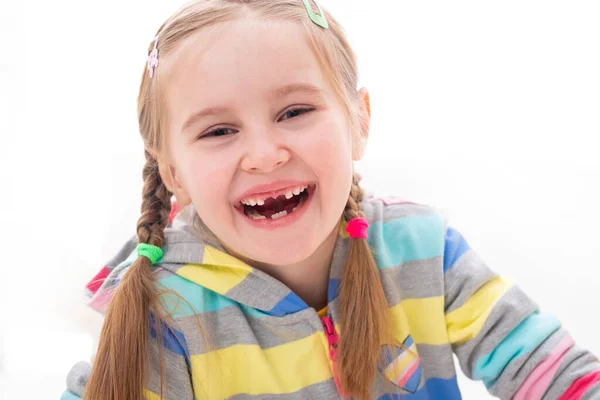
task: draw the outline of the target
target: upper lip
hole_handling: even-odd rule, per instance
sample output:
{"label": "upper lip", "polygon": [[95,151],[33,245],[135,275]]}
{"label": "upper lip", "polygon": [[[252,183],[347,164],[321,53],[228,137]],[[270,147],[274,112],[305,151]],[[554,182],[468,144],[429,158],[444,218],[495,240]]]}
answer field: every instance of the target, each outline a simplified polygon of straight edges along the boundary
{"label": "upper lip", "polygon": [[284,194],[290,189],[292,189],[298,186],[308,186],[314,184],[308,181],[290,180],[282,180],[266,184],[257,185],[248,190],[238,197],[235,201],[234,205],[240,205],[241,201],[249,197],[261,196],[270,197],[276,197],[280,195]]}

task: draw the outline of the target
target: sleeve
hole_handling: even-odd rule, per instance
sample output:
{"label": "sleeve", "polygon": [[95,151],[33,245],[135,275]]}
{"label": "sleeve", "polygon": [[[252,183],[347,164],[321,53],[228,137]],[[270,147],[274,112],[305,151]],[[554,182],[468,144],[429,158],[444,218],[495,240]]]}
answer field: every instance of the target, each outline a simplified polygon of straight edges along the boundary
{"label": "sleeve", "polygon": [[[163,327],[162,331],[163,337],[163,355],[165,359],[165,381],[163,385],[163,397],[160,396],[160,369],[159,350],[155,331],[151,330],[152,337],[149,342],[148,353],[148,363],[146,381],[145,400],[195,400],[190,370],[189,353],[185,339],[182,333],[176,329]],[[76,400],[81,398],[92,369],[92,364],[82,361],[73,366],[67,377],[67,389],[63,394],[60,400]]]}
{"label": "sleeve", "polygon": [[458,358],[461,369],[469,378],[482,381],[490,393],[500,399],[526,400],[541,399],[547,400],[600,399],[600,363],[593,354],[577,346],[556,317],[549,313],[541,312],[538,306],[517,286],[493,272],[470,247],[462,235],[456,229],[448,228],[445,234],[445,245],[443,258],[446,326],[452,348]]}

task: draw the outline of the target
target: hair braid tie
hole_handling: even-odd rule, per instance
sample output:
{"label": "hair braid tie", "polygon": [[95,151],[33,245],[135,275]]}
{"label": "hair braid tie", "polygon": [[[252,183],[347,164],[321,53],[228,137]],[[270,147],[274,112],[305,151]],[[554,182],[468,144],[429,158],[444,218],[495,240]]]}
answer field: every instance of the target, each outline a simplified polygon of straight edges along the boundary
{"label": "hair braid tie", "polygon": [[368,229],[369,225],[367,220],[364,218],[358,217],[351,219],[348,223],[345,231],[349,234],[350,238],[354,238],[367,239],[368,237]]}
{"label": "hair braid tie", "polygon": [[162,258],[163,254],[163,250],[159,247],[145,243],[139,243],[136,249],[139,257],[145,257],[149,259],[153,265]]}

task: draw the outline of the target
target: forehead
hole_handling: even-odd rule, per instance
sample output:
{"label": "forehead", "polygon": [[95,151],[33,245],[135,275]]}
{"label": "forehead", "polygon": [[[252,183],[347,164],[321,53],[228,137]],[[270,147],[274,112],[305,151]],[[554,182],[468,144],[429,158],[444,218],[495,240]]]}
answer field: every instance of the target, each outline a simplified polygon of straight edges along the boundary
{"label": "forehead", "polygon": [[168,83],[166,89],[169,106],[169,114],[176,119],[198,107],[218,105],[223,106],[234,106],[283,86],[293,83],[310,83],[325,90],[326,86],[319,63],[308,42],[307,34],[301,25],[291,22],[280,22],[244,19],[226,23],[210,30],[202,31],[185,41],[177,51],[176,59],[170,69]]}

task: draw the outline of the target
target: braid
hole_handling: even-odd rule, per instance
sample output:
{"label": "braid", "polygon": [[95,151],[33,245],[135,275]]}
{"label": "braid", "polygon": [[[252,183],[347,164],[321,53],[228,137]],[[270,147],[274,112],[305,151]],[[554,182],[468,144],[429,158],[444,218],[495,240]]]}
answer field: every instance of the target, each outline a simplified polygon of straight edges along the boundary
{"label": "braid", "polygon": [[148,151],[145,151],[146,162],[143,171],[143,176],[144,184],[142,197],[141,214],[137,224],[137,233],[139,243],[146,243],[160,247],[162,247],[164,240],[164,230],[168,223],[168,217],[171,209],[170,194],[163,182],[159,173],[158,164],[156,160]]}
{"label": "braid", "polygon": [[344,211],[344,218],[348,221],[360,217],[364,218],[364,214],[361,209],[362,209],[362,202],[364,198],[364,192],[362,188],[359,184],[360,180],[360,176],[355,173],[353,175],[352,184],[349,197]]}
{"label": "braid", "polygon": [[[391,343],[392,334],[387,309],[387,304],[378,269],[366,239],[360,238],[351,238],[350,247],[340,290],[340,353],[341,385],[344,392],[349,393],[358,399],[367,399],[375,376],[376,368],[382,352],[382,346]],[[364,196],[363,189],[359,186],[360,177],[354,173],[351,189],[343,215],[347,221],[357,218],[364,218],[362,203]]]}
{"label": "braid", "polygon": [[[83,395],[83,400],[124,400],[144,398],[144,393],[148,353],[148,346],[151,328],[156,334],[158,343],[162,343],[162,333],[163,319],[158,291],[154,281],[151,261],[146,257],[138,257],[131,265],[114,292],[112,299],[106,313],[95,362]],[[160,176],[157,162],[147,150],[145,151],[146,162],[143,171],[144,182],[141,215],[137,224],[138,241],[160,247],[164,245],[164,230],[167,225],[170,208],[170,195]],[[163,398],[163,384],[165,373],[163,346],[159,345],[160,369],[160,398]]]}

